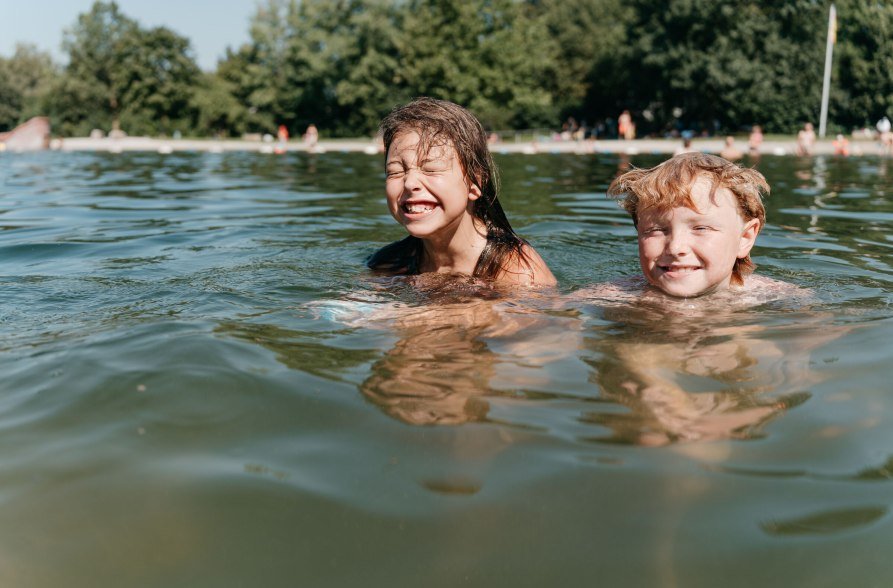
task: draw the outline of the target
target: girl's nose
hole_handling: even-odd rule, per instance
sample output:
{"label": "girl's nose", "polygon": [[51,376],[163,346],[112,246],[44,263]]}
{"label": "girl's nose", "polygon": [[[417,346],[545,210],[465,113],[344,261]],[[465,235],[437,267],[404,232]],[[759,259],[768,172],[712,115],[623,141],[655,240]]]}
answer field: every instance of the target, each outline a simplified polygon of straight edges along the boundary
{"label": "girl's nose", "polygon": [[418,169],[413,168],[408,170],[407,170],[404,176],[404,189],[407,191],[412,191],[421,187],[421,181],[420,183],[421,174]]}

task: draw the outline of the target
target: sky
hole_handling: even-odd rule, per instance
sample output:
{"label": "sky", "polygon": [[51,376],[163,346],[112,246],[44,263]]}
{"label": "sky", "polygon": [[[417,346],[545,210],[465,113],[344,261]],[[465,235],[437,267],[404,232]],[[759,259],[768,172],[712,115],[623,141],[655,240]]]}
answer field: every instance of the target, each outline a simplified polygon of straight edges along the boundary
{"label": "sky", "polygon": [[[122,14],[138,21],[142,27],[166,26],[190,40],[199,66],[206,70],[213,70],[228,46],[234,48],[248,41],[249,20],[256,10],[257,0],[116,0]],[[32,43],[39,49],[50,53],[55,61],[64,64],[66,60],[61,48],[64,29],[73,27],[79,14],[89,11],[94,0],[0,0],[0,20],[3,30],[0,40],[0,56],[8,57],[12,55],[18,42]]]}

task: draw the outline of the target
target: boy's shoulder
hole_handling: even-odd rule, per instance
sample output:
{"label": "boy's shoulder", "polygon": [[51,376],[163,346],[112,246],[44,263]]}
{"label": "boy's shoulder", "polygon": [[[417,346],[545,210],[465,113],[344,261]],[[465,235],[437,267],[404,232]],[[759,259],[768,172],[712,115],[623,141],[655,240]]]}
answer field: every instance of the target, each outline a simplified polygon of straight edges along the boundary
{"label": "boy's shoulder", "polygon": [[811,301],[814,297],[813,291],[788,282],[759,275],[752,274],[745,277],[744,284],[728,291],[735,296],[739,304],[749,306],[763,304],[782,300],[801,304]]}
{"label": "boy's shoulder", "polygon": [[674,298],[652,287],[643,276],[634,276],[583,288],[570,295],[573,299],[592,302],[609,306],[642,301],[660,303],[670,306],[683,303],[687,305],[697,302],[706,306],[717,304],[741,308],[779,301],[784,301],[795,304],[803,304],[813,300],[813,291],[785,281],[751,274],[745,278],[744,284],[719,293],[698,298]]}

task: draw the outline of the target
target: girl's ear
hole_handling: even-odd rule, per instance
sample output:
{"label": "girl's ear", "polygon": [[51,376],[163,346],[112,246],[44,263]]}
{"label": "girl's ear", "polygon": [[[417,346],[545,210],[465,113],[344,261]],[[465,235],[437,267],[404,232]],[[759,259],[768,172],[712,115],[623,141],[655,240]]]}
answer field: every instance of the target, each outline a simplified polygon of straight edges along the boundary
{"label": "girl's ear", "polygon": [[759,220],[755,218],[745,223],[740,240],[737,258],[742,259],[748,256],[761,229],[761,224]]}
{"label": "girl's ear", "polygon": [[482,194],[480,187],[474,182],[469,182],[470,184],[469,188],[468,199],[471,201],[477,200]]}

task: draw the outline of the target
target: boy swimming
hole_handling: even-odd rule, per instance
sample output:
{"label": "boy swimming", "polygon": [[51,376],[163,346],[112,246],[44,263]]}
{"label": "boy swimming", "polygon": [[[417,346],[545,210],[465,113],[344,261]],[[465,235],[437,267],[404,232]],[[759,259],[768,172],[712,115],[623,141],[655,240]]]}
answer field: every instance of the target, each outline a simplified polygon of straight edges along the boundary
{"label": "boy swimming", "polygon": [[[621,198],[621,205],[631,215],[637,231],[640,265],[645,278],[650,285],[668,295],[679,298],[692,298],[733,289],[752,289],[755,283],[751,274],[755,266],[748,256],[765,221],[765,209],[762,203],[762,194],[769,194],[769,187],[764,177],[755,170],[743,168],[719,157],[702,153],[684,153],[676,156],[651,169],[634,169],[616,178],[609,187],[608,195]],[[773,280],[759,280],[764,285]]]}
{"label": "boy swimming", "polygon": [[380,124],[386,155],[386,196],[391,215],[408,231],[409,236],[383,248],[369,258],[367,265],[372,269],[394,274],[418,274],[430,272],[465,275],[507,285],[552,286],[556,284],[554,276],[537,252],[514,232],[498,200],[498,175],[487,144],[487,137],[479,121],[467,110],[453,103],[429,98],[419,98],[392,111]]}

